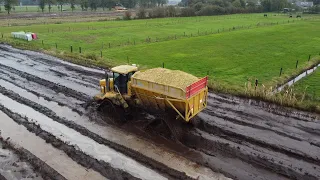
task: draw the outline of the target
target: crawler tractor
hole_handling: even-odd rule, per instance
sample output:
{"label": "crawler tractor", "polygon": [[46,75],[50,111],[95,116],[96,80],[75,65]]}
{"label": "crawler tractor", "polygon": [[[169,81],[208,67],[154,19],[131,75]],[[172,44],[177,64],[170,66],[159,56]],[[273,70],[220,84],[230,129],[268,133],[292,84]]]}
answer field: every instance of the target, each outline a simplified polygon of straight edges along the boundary
{"label": "crawler tractor", "polygon": [[[207,89],[207,77],[202,78],[200,79],[186,73],[179,71],[174,71],[162,68],[156,68],[143,71],[138,71],[137,67],[133,65],[121,65],[111,69],[112,73],[113,74],[107,73],[105,79],[100,80],[100,84],[101,92],[94,98],[99,105],[98,109],[106,109],[112,113],[118,112],[117,113],[121,120],[128,120],[128,118],[132,113],[132,109],[140,108],[156,114],[162,114],[160,117],[166,117],[164,120],[171,131],[173,131],[172,124],[176,121],[188,122],[207,106],[208,87]],[[171,116],[167,118],[169,116],[163,116],[164,113]],[[188,76],[179,77],[186,74]],[[172,79],[174,75],[176,78]],[[189,84],[188,82],[193,82]],[[177,134],[172,132],[170,133]]]}

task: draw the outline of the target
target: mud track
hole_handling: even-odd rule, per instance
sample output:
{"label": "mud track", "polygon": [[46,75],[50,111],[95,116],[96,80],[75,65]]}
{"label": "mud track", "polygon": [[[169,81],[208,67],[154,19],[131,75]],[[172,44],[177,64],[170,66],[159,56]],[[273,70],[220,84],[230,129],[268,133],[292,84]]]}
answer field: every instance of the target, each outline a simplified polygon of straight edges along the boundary
{"label": "mud track", "polygon": [[[9,148],[9,149],[20,157],[20,160],[27,162],[33,165],[32,166],[32,167],[35,171],[40,173],[42,178],[48,180],[64,180],[66,179],[44,162],[42,161],[27,150],[21,147],[16,147],[16,145],[15,145],[8,140],[5,140],[0,137],[0,141],[3,145],[3,147]],[[1,178],[1,177],[5,180],[6,178],[0,174],[0,180]]]}
{"label": "mud track", "polygon": [[[199,123],[195,128],[186,127],[181,143],[177,143],[155,133],[146,131],[141,128],[151,120],[150,115],[140,112],[137,118],[126,124],[106,124],[107,118],[88,111],[83,108],[83,104],[99,91],[97,84],[99,79],[104,77],[102,70],[87,68],[67,63],[53,57],[29,51],[18,50],[4,45],[0,45],[0,94],[5,96],[44,115],[52,120],[80,133],[100,144],[111,148],[129,157],[169,179],[194,179],[198,177],[183,167],[178,166],[169,161],[161,161],[150,151],[143,151],[135,146],[137,144],[123,143],[113,138],[104,136],[100,128],[120,129],[133,135],[129,136],[140,138],[143,141],[148,142],[197,164],[194,168],[194,172],[199,174],[201,179],[224,179],[228,177],[235,179],[320,179],[320,126],[318,114],[312,114],[278,106],[269,103],[253,100],[234,97],[227,95],[209,93],[208,108],[198,116]],[[65,152],[75,161],[87,168],[91,168],[105,176],[111,179],[134,179],[138,177],[126,170],[117,169],[108,163],[89,156],[77,148],[62,141],[45,130],[23,114],[11,111],[8,104],[0,100],[0,109],[18,123],[22,123],[29,130]],[[98,123],[91,126],[87,123]],[[218,175],[223,173],[225,177]],[[216,175],[211,174],[216,171]]]}

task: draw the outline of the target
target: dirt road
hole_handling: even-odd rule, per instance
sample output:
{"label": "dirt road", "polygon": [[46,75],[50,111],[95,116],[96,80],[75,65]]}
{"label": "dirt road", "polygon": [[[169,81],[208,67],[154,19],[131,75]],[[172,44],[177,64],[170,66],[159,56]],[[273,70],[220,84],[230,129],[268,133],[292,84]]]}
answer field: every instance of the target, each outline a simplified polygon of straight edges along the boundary
{"label": "dirt road", "polygon": [[[320,129],[319,116],[287,109],[261,102],[210,93],[208,108],[199,115],[199,124],[194,128],[187,127],[180,144],[149,131],[145,131],[141,127],[149,122],[153,117],[142,112],[138,120],[123,124],[108,123],[108,118],[84,109],[83,105],[97,93],[99,80],[105,74],[102,70],[83,67],[65,62],[53,57],[34,52],[15,49],[5,45],[0,45],[0,107],[1,123],[7,126],[0,126],[2,142],[10,145],[10,152],[15,153],[17,157],[32,156],[31,160],[26,160],[27,166],[26,171],[39,177],[47,177],[54,179],[194,179],[320,179]],[[47,166],[42,169],[37,168],[36,162],[41,162]],[[0,162],[0,174],[8,179],[2,167]],[[65,168],[62,164],[69,164]]]}

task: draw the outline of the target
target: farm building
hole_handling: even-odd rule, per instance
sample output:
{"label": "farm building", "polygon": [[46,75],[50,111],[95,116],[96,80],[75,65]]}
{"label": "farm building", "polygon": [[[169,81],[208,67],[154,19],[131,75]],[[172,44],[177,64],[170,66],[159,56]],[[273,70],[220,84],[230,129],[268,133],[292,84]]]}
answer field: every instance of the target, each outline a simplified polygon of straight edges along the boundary
{"label": "farm building", "polygon": [[313,7],[313,2],[296,2],[296,4],[297,6],[302,8],[305,9],[312,7]]}

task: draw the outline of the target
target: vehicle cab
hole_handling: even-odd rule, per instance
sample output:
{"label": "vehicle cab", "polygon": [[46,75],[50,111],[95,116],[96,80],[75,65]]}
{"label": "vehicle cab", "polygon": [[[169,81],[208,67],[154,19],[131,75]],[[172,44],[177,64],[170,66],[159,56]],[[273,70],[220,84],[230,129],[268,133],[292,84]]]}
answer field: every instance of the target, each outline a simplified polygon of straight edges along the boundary
{"label": "vehicle cab", "polygon": [[138,71],[138,68],[134,65],[122,65],[114,67],[111,69],[112,73],[112,77],[109,77],[109,74],[106,73],[106,78],[101,80],[100,81],[101,93],[104,94],[107,92],[114,92],[119,93],[123,95],[131,95],[130,84],[131,77],[134,73]]}

